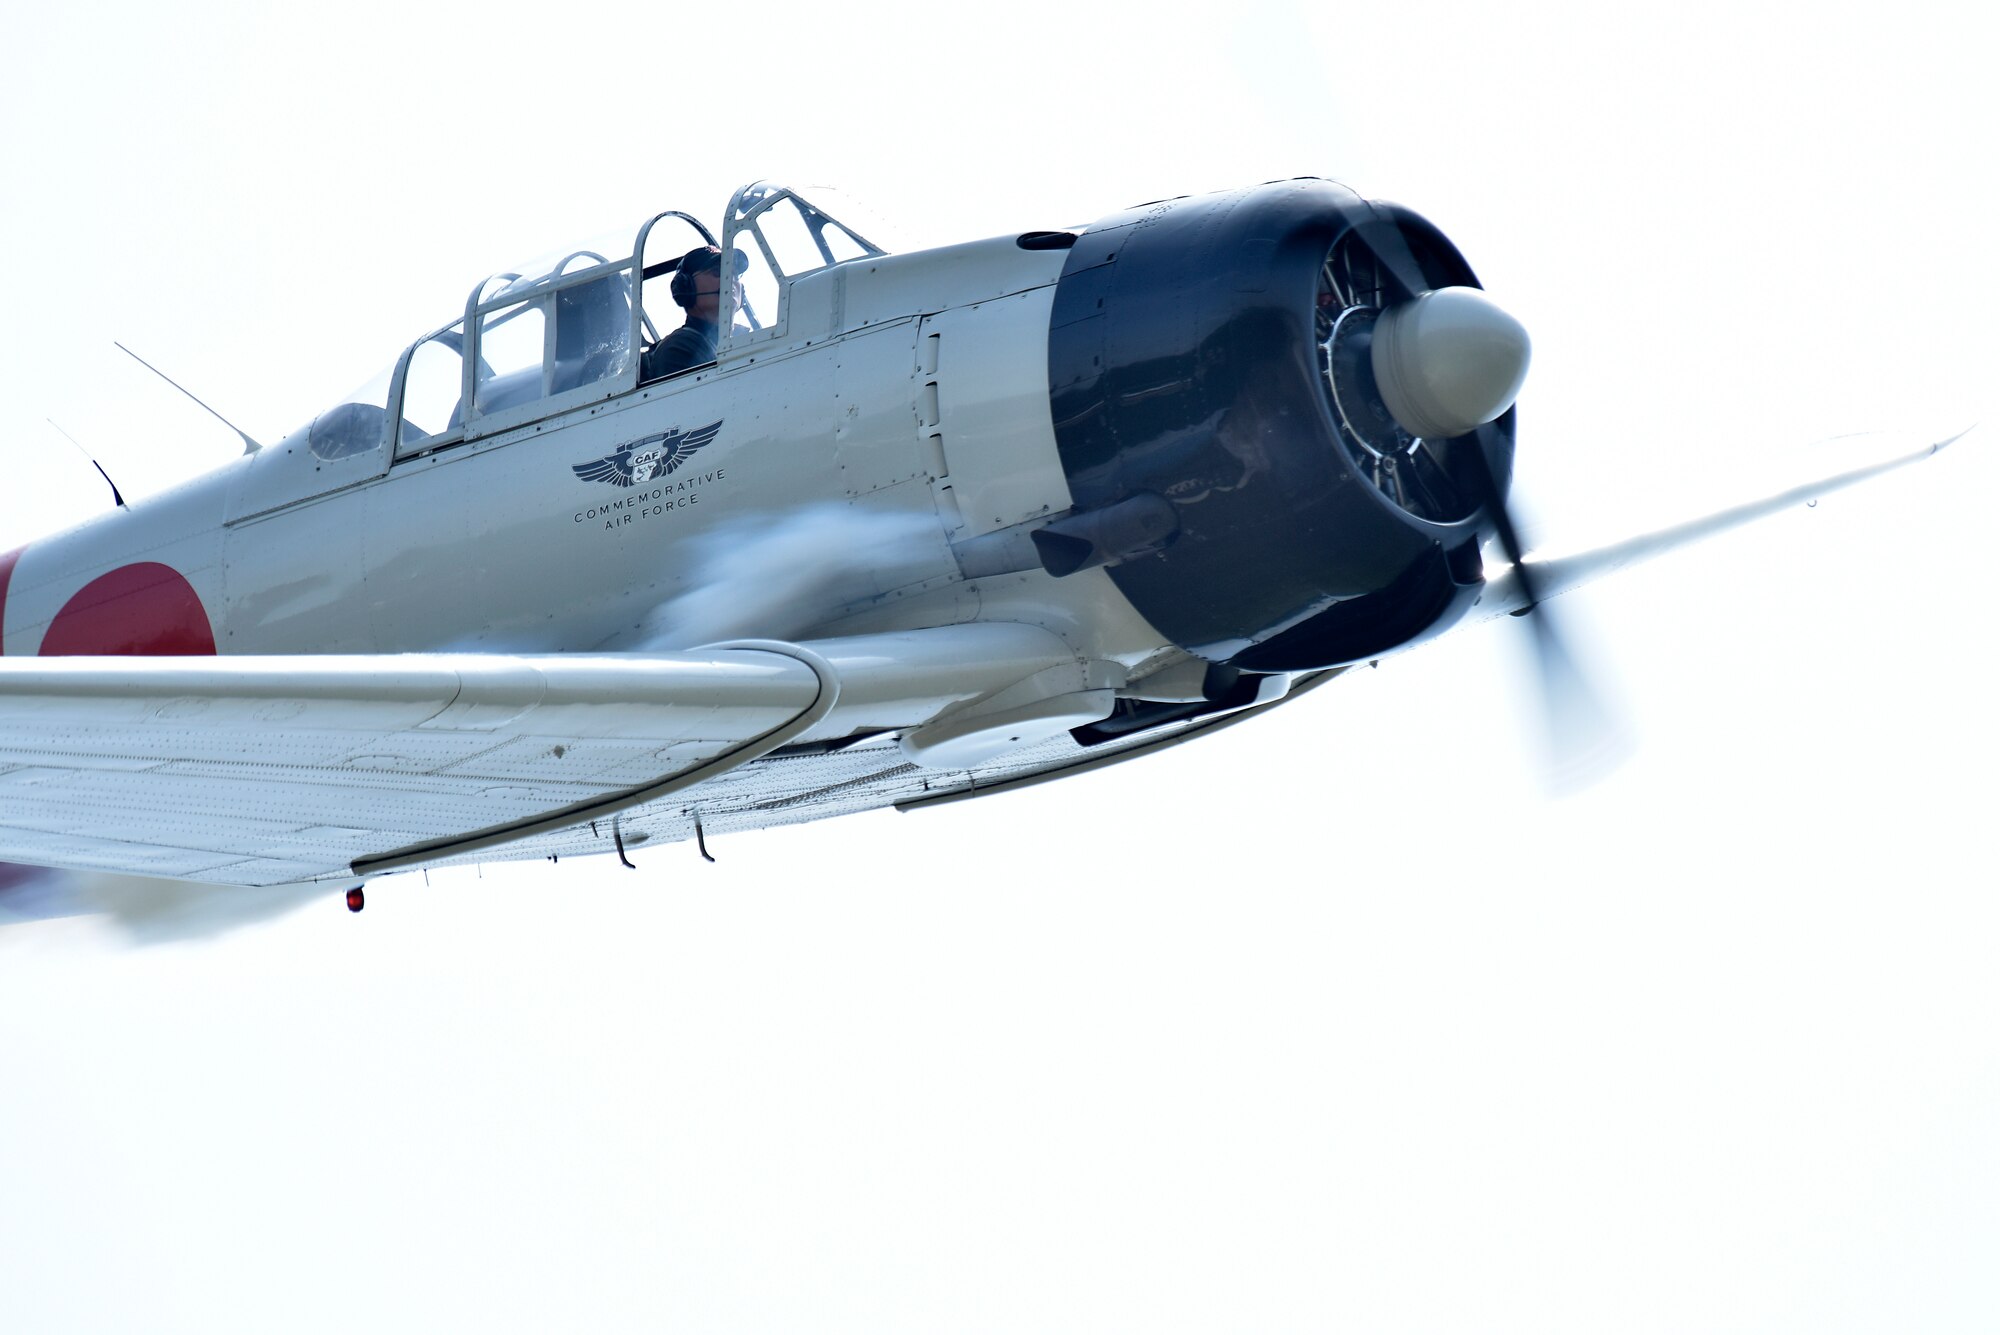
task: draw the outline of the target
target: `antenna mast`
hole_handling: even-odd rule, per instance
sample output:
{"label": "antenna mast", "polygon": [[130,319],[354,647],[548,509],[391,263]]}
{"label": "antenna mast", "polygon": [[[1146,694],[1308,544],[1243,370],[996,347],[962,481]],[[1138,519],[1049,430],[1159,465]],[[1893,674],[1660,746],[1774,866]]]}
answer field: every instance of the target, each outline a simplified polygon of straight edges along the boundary
{"label": "antenna mast", "polygon": [[115,483],[95,457],[72,436],[50,418],[46,418],[49,424],[73,444],[100,474],[111,488],[116,506],[122,509],[130,509]]}
{"label": "antenna mast", "polygon": [[258,452],[262,447],[258,442],[188,390],[122,344],[114,340],[114,345],[194,402],[238,435],[245,442],[245,455]]}

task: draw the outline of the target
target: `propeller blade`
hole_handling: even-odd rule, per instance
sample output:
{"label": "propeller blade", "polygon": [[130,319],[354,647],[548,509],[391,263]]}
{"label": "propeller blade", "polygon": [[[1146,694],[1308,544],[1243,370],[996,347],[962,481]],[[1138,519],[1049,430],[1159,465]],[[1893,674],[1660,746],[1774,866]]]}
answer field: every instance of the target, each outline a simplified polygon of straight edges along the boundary
{"label": "propeller blade", "polygon": [[1432,288],[1406,237],[1393,220],[1371,205],[1367,220],[1358,224],[1355,230],[1378,262],[1381,273],[1395,290],[1383,292],[1383,307],[1388,307],[1412,300]]}
{"label": "propeller blade", "polygon": [[1532,629],[1535,673],[1543,722],[1545,781],[1553,793],[1578,791],[1614,770],[1631,753],[1630,737],[1602,701],[1566,642],[1551,609],[1542,605],[1541,577],[1525,560],[1517,526],[1492,473],[1486,452],[1482,445],[1468,452],[1468,471],[1496,527],[1498,539],[1526,601],[1514,615],[1526,617]]}
{"label": "propeller blade", "polygon": [[1543,723],[1543,780],[1550,793],[1560,795],[1581,791],[1617,769],[1633,750],[1631,737],[1591,684],[1577,657],[1570,652],[1548,607],[1541,607],[1528,617],[1534,640],[1535,670]]}

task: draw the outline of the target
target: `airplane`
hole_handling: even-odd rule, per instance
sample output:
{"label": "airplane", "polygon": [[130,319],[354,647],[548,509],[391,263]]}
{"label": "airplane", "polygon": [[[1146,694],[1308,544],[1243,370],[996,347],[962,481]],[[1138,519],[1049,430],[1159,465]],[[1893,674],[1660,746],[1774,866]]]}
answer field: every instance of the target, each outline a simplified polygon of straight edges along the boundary
{"label": "airplane", "polygon": [[[1582,692],[1542,603],[1615,569],[1930,455],[1949,440],[1865,439],[1854,457],[1688,520],[1561,556],[1527,552],[1507,500],[1531,341],[1444,234],[1416,211],[1306,177],[1127,207],[1093,222],[892,255],[796,190],[758,181],[730,198],[719,236],[691,212],[662,211],[628,235],[494,274],[376,378],[280,440],[175,489],[0,556],[0,859],[240,887],[327,886],[357,912],[376,877],[467,862],[599,854],[833,816],[981,797],[1130,760],[1266,712],[1365,664],[1505,613],[1530,617],[1555,705]],[[647,355],[704,296],[716,301],[713,360],[673,371]]]}

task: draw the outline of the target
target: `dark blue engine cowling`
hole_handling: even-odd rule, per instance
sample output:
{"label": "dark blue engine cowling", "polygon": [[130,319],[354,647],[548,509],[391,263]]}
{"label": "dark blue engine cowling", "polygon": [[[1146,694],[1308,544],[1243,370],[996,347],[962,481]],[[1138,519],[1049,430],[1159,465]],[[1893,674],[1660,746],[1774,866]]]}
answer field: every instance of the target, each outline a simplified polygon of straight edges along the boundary
{"label": "dark blue engine cowling", "polygon": [[1477,449],[1502,490],[1513,459],[1513,412],[1475,433],[1420,450],[1427,477],[1399,456],[1384,465],[1336,399],[1339,354],[1328,355],[1330,307],[1382,307],[1414,295],[1394,262],[1374,262],[1393,248],[1405,279],[1415,264],[1426,287],[1478,286],[1472,271],[1446,237],[1418,216],[1320,180],[1297,180],[1131,208],[1092,225],[1072,247],[1055,296],[1048,342],[1054,430],[1078,516],[1167,502],[1173,536],[1112,565],[1110,576],[1141,614],[1177,645],[1210,661],[1253,672],[1306,670],[1365,659],[1446,629],[1479,595],[1485,486],[1468,454]]}

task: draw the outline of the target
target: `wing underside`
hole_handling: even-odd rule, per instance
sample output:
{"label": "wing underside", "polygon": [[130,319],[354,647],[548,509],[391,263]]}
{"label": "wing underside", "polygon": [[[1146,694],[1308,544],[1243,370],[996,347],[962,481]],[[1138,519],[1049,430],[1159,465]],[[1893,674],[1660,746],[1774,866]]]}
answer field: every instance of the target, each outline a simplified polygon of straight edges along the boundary
{"label": "wing underside", "polygon": [[927,788],[890,734],[1028,678],[1084,671],[1062,638],[1035,626],[983,623],[793,644],[749,640],[680,653],[522,656],[462,655],[0,659],[0,861],[245,885],[343,879],[494,856],[513,858],[612,850],[622,820],[627,843],[685,837],[697,802],[718,801],[720,828],[748,828],[882,803]]}
{"label": "wing underside", "polygon": [[244,884],[277,884],[347,874],[355,863],[551,821],[583,823],[602,805],[606,815],[681,779],[691,783],[773,749],[810,724],[828,692],[809,662],[763,649],[690,654],[541,658],[456,655],[210,659],[52,659],[0,661],[0,856],[28,863]]}

